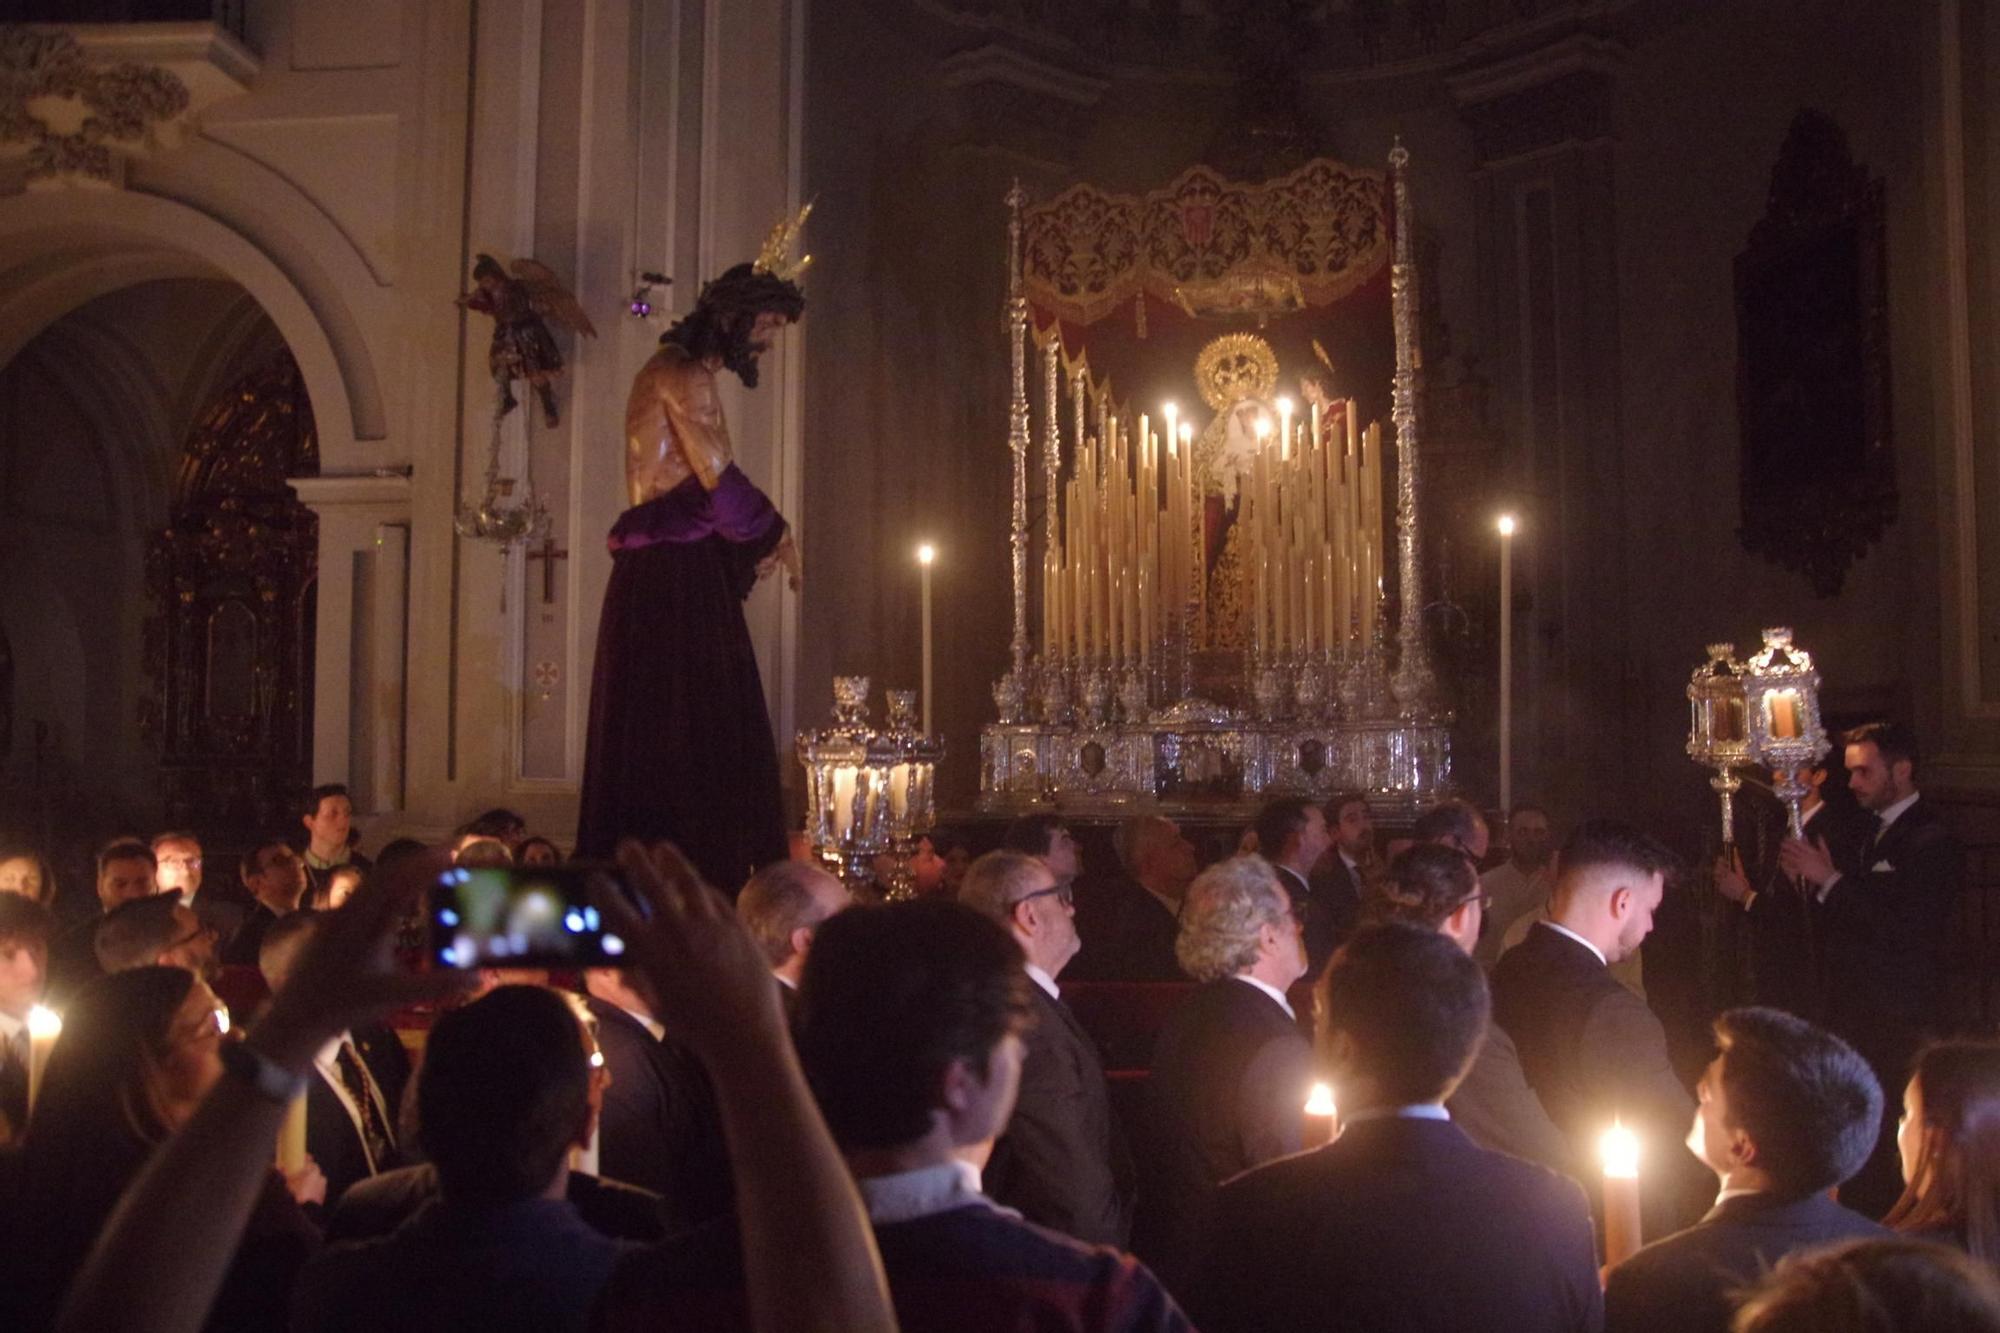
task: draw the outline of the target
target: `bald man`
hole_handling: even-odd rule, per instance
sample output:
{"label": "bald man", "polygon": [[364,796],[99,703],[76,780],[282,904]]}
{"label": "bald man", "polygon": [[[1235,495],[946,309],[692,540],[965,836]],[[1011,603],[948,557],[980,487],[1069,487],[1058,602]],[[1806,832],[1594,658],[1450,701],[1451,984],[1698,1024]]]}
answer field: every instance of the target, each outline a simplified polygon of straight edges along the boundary
{"label": "bald man", "polygon": [[762,950],[778,984],[788,1020],[794,1017],[798,987],[815,932],[822,922],[852,904],[852,897],[842,881],[814,862],[785,860],[767,865],[751,877],[737,899],[737,911],[741,921]]}

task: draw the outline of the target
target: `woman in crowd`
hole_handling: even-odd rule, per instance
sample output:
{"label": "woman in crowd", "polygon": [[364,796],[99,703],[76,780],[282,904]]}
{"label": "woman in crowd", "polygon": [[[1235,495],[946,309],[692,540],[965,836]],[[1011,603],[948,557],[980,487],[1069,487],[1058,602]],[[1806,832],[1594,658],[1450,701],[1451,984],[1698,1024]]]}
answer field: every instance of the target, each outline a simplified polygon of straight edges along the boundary
{"label": "woman in crowd", "polygon": [[515,863],[524,867],[548,868],[561,865],[564,859],[560,849],[546,837],[535,835],[523,839],[515,849]]}
{"label": "woman in crowd", "polygon": [[[0,1203],[6,1272],[0,1284],[0,1327],[32,1331],[49,1327],[66,1289],[116,1202],[157,1145],[172,1135],[222,1076],[223,1009],[212,991],[185,968],[148,966],[113,974],[87,986],[66,1010],[64,1030],[51,1055],[18,1160],[9,1174],[10,1198]],[[284,1328],[292,1276],[318,1245],[319,1236],[299,1202],[323,1198],[324,1180],[311,1164],[288,1184],[272,1171],[212,1312],[210,1328],[242,1330]]]}
{"label": "woman in crowd", "polygon": [[1907,1188],[1883,1222],[1896,1231],[1950,1244],[1989,1264],[2000,1268],[2000,1042],[1952,1041],[1931,1046],[1920,1055],[1904,1095],[1905,1111],[1897,1134]]}

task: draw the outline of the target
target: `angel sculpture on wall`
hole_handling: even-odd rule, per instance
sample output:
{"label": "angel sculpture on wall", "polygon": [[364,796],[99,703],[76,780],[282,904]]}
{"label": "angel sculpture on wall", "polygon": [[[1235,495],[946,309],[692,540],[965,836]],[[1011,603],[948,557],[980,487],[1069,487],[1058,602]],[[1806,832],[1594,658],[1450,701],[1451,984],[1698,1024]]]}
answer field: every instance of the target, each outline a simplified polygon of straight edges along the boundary
{"label": "angel sculpture on wall", "polygon": [[508,268],[489,255],[481,253],[473,271],[475,290],[457,299],[461,307],[489,315],[495,322],[489,353],[489,370],[499,390],[496,420],[518,406],[511,387],[514,380],[524,380],[540,400],[547,425],[554,428],[560,421],[552,384],[565,365],[548,324],[549,320],[574,333],[595,337],[595,329],[579,303],[546,266],[530,258],[517,259]]}

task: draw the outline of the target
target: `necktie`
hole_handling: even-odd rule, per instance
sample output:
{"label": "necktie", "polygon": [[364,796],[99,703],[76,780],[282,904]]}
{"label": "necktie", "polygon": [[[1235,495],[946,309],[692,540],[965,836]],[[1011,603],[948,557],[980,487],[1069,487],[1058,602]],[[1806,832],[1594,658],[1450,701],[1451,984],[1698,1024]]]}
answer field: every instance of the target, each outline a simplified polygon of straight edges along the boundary
{"label": "necktie", "polygon": [[1883,830],[1883,823],[1881,815],[1871,815],[1871,829],[1864,846],[1861,861],[1861,867],[1864,873],[1872,869],[1876,862],[1878,846]]}
{"label": "necktie", "polygon": [[373,1089],[373,1082],[352,1043],[344,1040],[340,1043],[336,1056],[336,1065],[344,1087],[357,1107],[364,1144],[369,1157],[372,1170],[378,1172],[386,1168],[394,1149],[393,1138],[377,1104]]}

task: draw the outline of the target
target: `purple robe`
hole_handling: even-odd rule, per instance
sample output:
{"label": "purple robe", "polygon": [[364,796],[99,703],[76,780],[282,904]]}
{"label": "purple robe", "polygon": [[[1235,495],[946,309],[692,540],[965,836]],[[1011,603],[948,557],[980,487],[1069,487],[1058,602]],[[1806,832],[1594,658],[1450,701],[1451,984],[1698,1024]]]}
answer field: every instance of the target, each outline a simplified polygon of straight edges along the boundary
{"label": "purple robe", "polygon": [[755,584],[757,564],[776,549],[788,526],[764,494],[732,463],[710,493],[694,478],[621,514],[609,537],[614,564],[604,600],[596,652],[577,839],[579,857],[607,857],[622,837],[675,843],[712,885],[733,896],[753,870],[787,855],[776,749],[742,603]]}

